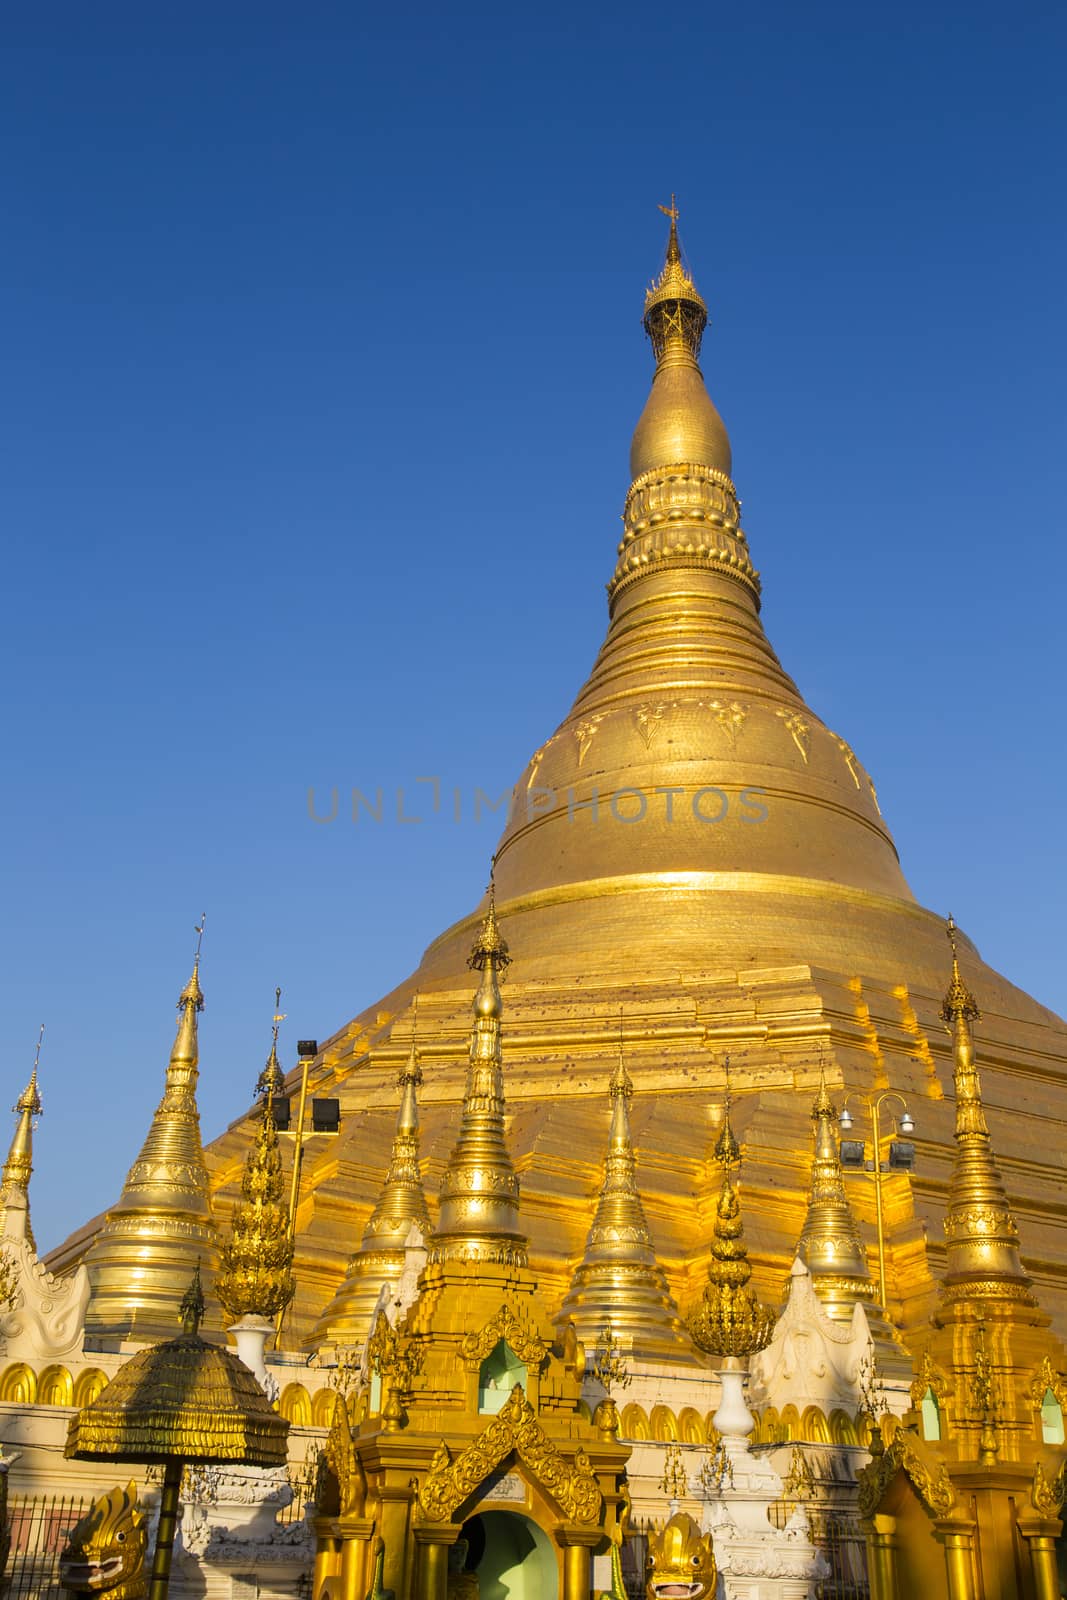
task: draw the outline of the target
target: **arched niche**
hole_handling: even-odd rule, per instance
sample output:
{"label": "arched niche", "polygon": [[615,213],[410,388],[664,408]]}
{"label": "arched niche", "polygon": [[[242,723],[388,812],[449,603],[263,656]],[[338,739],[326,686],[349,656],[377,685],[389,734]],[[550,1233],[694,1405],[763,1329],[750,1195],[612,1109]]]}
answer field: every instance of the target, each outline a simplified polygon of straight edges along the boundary
{"label": "arched niche", "polygon": [[704,1445],[707,1441],[707,1437],[704,1422],[699,1413],[693,1407],[684,1407],[678,1416],[678,1432],[681,1442],[694,1445]]}
{"label": "arched niche", "polygon": [[790,1404],[782,1409],[779,1425],[782,1442],[797,1442],[801,1439],[800,1419],[798,1411],[794,1405]]}
{"label": "arched niche", "polygon": [[337,1392],[331,1388],[325,1388],[316,1392],[312,1401],[312,1415],[314,1426],[329,1428],[332,1422],[337,1399]]}
{"label": "arched niche", "polygon": [[678,1438],[677,1421],[672,1411],[667,1407],[661,1404],[655,1406],[651,1412],[650,1423],[651,1436],[653,1441],[664,1443],[669,1442],[677,1442]]}
{"label": "arched niche", "polygon": [[818,1406],[810,1405],[804,1411],[800,1425],[800,1437],[806,1442],[825,1444],[831,1443],[831,1434],[826,1416]]}
{"label": "arched niche", "polygon": [[778,1412],[776,1407],[769,1405],[757,1414],[757,1421],[753,1436],[753,1443],[772,1444],[777,1444],[785,1441]]}
{"label": "arched niche", "polygon": [[[927,1387],[921,1399],[919,1408],[923,1438],[929,1441],[939,1441],[942,1436],[942,1424],[940,1406],[936,1394],[931,1385]],[[1061,1417],[1060,1443],[1063,1438]]]}
{"label": "arched niche", "polygon": [[527,1367],[502,1338],[481,1364],[478,1382],[478,1409],[480,1414],[495,1415],[501,1410],[517,1383],[525,1390],[527,1379]]}
{"label": "arched niche", "polygon": [[458,1594],[465,1593],[461,1575],[468,1572],[476,1582],[469,1583],[469,1593],[478,1595],[478,1600],[557,1600],[559,1593],[559,1561],[552,1543],[544,1531],[528,1517],[520,1513],[501,1510],[489,1510],[471,1517],[464,1525],[451,1553],[449,1590]]}
{"label": "arched niche", "polygon": [[858,1444],[855,1425],[852,1417],[844,1409],[836,1408],[831,1413],[829,1419],[829,1426],[831,1441],[835,1444],[846,1446],[854,1446]]}
{"label": "arched niche", "polygon": [[291,1383],[282,1390],[278,1403],[279,1414],[293,1425],[300,1427],[308,1427],[312,1425],[312,1407],[310,1397],[306,1389],[301,1384]]}
{"label": "arched niche", "polygon": [[72,1404],[79,1409],[92,1403],[100,1394],[108,1382],[107,1375],[98,1369],[89,1368],[79,1373],[73,1387]]}
{"label": "arched niche", "polygon": [[0,1401],[22,1404],[34,1404],[37,1396],[37,1379],[33,1369],[23,1362],[7,1367],[0,1378]]}
{"label": "arched niche", "polygon": [[39,1376],[37,1387],[37,1404],[70,1407],[73,1403],[73,1384],[70,1372],[62,1365],[49,1365]]}
{"label": "arched niche", "polygon": [[620,1436],[626,1440],[636,1442],[647,1441],[651,1438],[649,1420],[642,1406],[632,1401],[622,1409],[620,1424]]}
{"label": "arched niche", "polygon": [[1049,1386],[1045,1391],[1040,1408],[1040,1414],[1042,1439],[1045,1444],[1062,1446],[1065,1442],[1065,1429],[1063,1409],[1053,1389]]}

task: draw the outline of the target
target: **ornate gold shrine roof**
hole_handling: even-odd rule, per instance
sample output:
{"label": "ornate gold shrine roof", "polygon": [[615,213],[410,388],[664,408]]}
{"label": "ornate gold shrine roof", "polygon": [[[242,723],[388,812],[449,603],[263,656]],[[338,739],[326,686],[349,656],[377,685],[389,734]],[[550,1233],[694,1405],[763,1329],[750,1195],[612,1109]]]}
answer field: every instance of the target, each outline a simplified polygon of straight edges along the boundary
{"label": "ornate gold shrine roof", "polygon": [[[608,635],[572,708],[519,774],[496,859],[496,900],[511,950],[503,1050],[508,1082],[509,1148],[523,1189],[523,1227],[543,1293],[562,1301],[588,1232],[602,1177],[603,1085],[614,1064],[622,1006],[641,1201],[674,1297],[684,1315],[701,1289],[719,1186],[705,1156],[724,1087],[723,1056],[732,1056],[735,1124],[746,1148],[745,1231],[760,1298],[777,1301],[804,1221],[811,1160],[810,1110],[824,1063],[829,1094],[892,1087],[905,1093],[917,1119],[917,1171],[886,1177],[890,1316],[917,1325],[930,1311],[944,1256],[941,1224],[954,1153],[952,1044],[939,1014],[945,983],[944,917],[914,900],[871,778],[850,738],[821,721],[777,658],[760,620],[760,583],[741,521],[726,430],[707,393],[699,362],[706,310],[671,229],[666,262],[645,309],[657,367],[639,427],[614,570],[603,533],[609,600]],[[311,1091],[340,1097],[341,1139],[306,1151],[298,1226],[294,1328],[306,1332],[331,1298],[381,1187],[395,1117],[394,1084],[407,1050],[414,993],[420,993],[422,1165],[432,1215],[464,1099],[469,1009],[467,954],[485,912],[485,901],[433,941],[416,972],[325,1042],[311,1074]],[[961,933],[958,961],[984,1003],[980,1050],[985,1103],[1019,1228],[1023,1264],[1043,1302],[1067,1328],[1067,1210],[1061,1197],[1061,1154],[1067,1121],[1067,1025],[988,967]],[[217,1206],[233,1203],[251,1126],[244,1115],[206,1151]],[[832,496],[832,463],[819,459],[814,441],[811,480],[797,494],[795,522],[774,537],[805,540],[817,560],[818,480]],[[849,1197],[868,1244],[874,1227],[872,1185],[858,1184]],[[90,1224],[51,1257],[59,1267],[79,1259],[96,1226]]]}

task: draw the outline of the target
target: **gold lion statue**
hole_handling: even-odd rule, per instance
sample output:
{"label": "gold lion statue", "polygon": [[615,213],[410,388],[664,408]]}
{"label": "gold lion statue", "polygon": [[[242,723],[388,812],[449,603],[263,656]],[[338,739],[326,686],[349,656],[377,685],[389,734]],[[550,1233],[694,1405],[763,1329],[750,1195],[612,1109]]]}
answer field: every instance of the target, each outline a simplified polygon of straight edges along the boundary
{"label": "gold lion statue", "polygon": [[661,1531],[650,1533],[646,1566],[646,1594],[649,1600],[700,1600],[703,1596],[713,1597],[716,1591],[717,1569],[711,1535],[702,1535],[696,1522],[687,1513],[679,1512],[673,1515]]}
{"label": "gold lion statue", "polygon": [[88,1512],[68,1534],[68,1541],[60,1557],[59,1572],[61,1585],[71,1594],[100,1596],[102,1600],[142,1600],[147,1592],[145,1569],[147,1531],[145,1515],[137,1506],[135,1485],[131,1480],[126,1489],[116,1487],[93,1502]]}

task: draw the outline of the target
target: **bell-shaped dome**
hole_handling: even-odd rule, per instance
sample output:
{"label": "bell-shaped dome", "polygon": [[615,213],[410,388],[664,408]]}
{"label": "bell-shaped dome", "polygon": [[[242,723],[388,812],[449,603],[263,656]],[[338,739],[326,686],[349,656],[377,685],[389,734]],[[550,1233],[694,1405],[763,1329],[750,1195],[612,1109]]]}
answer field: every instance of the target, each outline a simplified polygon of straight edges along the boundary
{"label": "bell-shaped dome", "polygon": [[725,426],[709,396],[699,366],[694,362],[660,362],[650,394],[633,435],[630,457],[631,476],[635,479],[652,470],[675,464],[697,464],[714,468],[729,476],[731,472],[731,447]]}

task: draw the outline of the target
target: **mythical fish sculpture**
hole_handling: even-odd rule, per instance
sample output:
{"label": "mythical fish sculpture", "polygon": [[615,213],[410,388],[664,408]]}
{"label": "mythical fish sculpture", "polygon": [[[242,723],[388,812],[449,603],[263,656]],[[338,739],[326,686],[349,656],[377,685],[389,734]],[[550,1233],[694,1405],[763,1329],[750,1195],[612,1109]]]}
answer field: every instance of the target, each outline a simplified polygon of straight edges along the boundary
{"label": "mythical fish sculpture", "polygon": [[650,1533],[646,1566],[646,1594],[649,1600],[700,1600],[703,1596],[714,1597],[717,1581],[717,1569],[711,1535],[702,1535],[696,1522],[687,1513],[679,1512],[673,1515],[661,1531]]}
{"label": "mythical fish sculpture", "polygon": [[147,1530],[145,1514],[137,1508],[135,1484],[131,1481],[125,1489],[116,1487],[93,1502],[88,1512],[68,1534],[68,1542],[60,1557],[59,1572],[61,1585],[71,1594],[100,1596],[104,1600],[142,1600],[147,1592],[145,1569]]}

